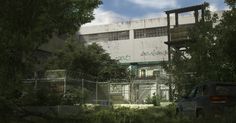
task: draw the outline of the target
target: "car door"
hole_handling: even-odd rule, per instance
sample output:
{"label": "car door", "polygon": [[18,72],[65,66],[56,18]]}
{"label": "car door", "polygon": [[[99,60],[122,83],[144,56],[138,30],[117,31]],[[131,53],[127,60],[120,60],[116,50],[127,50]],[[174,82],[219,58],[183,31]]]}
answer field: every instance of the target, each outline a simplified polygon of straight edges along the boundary
{"label": "car door", "polygon": [[196,86],[190,93],[187,98],[186,97],[182,103],[182,110],[184,114],[189,115],[194,115],[195,113],[196,102],[195,102],[194,98],[196,97],[196,93],[198,88]]}
{"label": "car door", "polygon": [[192,107],[191,108],[191,112],[195,117],[197,114],[197,110],[202,111],[204,111],[207,105],[207,86],[205,85],[201,85],[197,87],[195,93],[196,94],[192,97],[191,102],[192,106],[191,104]]}
{"label": "car door", "polygon": [[196,104],[196,108],[195,106],[196,110],[198,108],[204,108],[205,106],[203,105],[206,105],[208,89],[206,85],[201,85],[203,86],[199,86],[197,90],[194,98],[193,99],[193,100]]}

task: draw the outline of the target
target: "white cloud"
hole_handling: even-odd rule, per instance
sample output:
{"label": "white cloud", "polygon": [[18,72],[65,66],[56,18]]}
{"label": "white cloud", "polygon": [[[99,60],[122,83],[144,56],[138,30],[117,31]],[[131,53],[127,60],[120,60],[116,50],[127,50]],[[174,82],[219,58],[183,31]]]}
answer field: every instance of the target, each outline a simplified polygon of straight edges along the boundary
{"label": "white cloud", "polygon": [[99,8],[94,11],[95,16],[94,14],[95,19],[91,22],[83,25],[81,26],[88,26],[101,25],[115,23],[127,21],[134,20],[147,19],[163,17],[166,17],[166,14],[164,12],[150,13],[147,14],[143,16],[133,18],[129,18],[125,16],[123,16],[119,14],[112,11],[109,11]]}
{"label": "white cloud", "polygon": [[230,10],[229,6],[225,6],[223,10]]}
{"label": "white cloud", "polygon": [[143,7],[147,7],[161,9],[169,7],[177,7],[177,0],[128,0],[131,2],[139,5]]}
{"label": "white cloud", "polygon": [[136,20],[145,19],[149,19],[162,17],[166,17],[166,14],[164,12],[161,12],[157,13],[149,13],[143,16],[133,18],[130,20]]}
{"label": "white cloud", "polygon": [[167,15],[163,12],[159,12],[161,13],[150,13],[142,17],[142,18],[146,19],[153,18],[166,17]]}
{"label": "white cloud", "polygon": [[219,10],[219,9],[216,5],[212,4],[210,4],[209,9],[210,11],[215,12]]}
{"label": "white cloud", "polygon": [[118,14],[112,11],[108,11],[101,8],[97,8],[99,9],[95,9],[94,14],[95,19],[91,22],[84,25],[82,26],[86,26],[101,25],[113,23],[124,21],[128,20],[128,18],[124,16]]}

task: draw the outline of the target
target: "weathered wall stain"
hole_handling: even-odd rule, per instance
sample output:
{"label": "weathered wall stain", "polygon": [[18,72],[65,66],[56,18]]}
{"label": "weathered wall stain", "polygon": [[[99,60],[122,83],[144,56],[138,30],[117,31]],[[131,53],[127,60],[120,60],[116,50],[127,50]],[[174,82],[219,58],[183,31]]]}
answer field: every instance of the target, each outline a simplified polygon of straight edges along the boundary
{"label": "weathered wall stain", "polygon": [[156,48],[151,51],[144,51],[139,55],[142,56],[154,56],[163,55],[164,56],[168,54],[167,51],[162,51],[158,50],[157,46]]}
{"label": "weathered wall stain", "polygon": [[116,56],[115,59],[122,61],[128,61],[132,58],[131,57],[130,55],[126,55],[122,56]]}

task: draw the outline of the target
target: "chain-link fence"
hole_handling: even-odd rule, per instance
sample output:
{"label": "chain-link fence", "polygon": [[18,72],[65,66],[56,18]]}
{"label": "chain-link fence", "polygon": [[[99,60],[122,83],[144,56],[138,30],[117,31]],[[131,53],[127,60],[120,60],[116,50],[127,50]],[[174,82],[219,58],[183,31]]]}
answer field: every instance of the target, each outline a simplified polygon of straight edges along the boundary
{"label": "chain-link fence", "polygon": [[159,86],[156,85],[158,85],[157,82],[153,81],[149,82],[143,81],[134,81],[132,82],[122,82],[110,83],[110,97],[113,103],[127,103],[138,104],[142,104],[147,103],[147,99],[150,98],[155,95],[160,93],[161,91]]}
{"label": "chain-link fence", "polygon": [[76,89],[76,94],[80,96],[80,99],[81,103],[87,103],[104,105],[108,105],[110,100],[109,99],[109,83],[107,82],[100,82],[92,81],[84,79],[76,79],[56,78],[50,79],[46,78],[42,78],[38,79],[28,79],[24,80],[24,85],[28,88],[30,88],[36,90],[48,90],[48,92],[53,93],[57,93],[66,96],[69,94],[67,93],[73,93]]}
{"label": "chain-link fence", "polygon": [[74,95],[68,95],[75,92],[76,95],[80,95],[78,96],[80,103],[87,104],[98,104],[103,105],[132,103],[141,104],[146,103],[146,99],[155,95],[156,94],[160,95],[161,98],[163,94],[168,93],[168,88],[163,87],[159,84],[158,84],[157,80],[148,81],[144,81],[138,80],[140,81],[116,80],[112,81],[112,80],[105,82],[92,81],[87,79],[79,78],[75,79],[67,76],[66,75],[64,70],[57,70],[55,75],[55,71],[50,71],[43,76],[41,74],[40,77],[35,77],[31,79],[25,79],[24,82],[25,86],[37,90],[46,89],[54,93],[59,93],[67,97]]}

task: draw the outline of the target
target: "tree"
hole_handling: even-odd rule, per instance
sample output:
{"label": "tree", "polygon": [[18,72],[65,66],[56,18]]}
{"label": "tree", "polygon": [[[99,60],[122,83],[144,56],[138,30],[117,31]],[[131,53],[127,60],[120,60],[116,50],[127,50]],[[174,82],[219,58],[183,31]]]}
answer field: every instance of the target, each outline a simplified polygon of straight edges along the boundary
{"label": "tree", "polygon": [[226,0],[225,2],[229,5],[230,9],[230,10],[224,12],[222,18],[216,28],[217,30],[216,32],[218,41],[218,45],[220,48],[223,55],[223,56],[221,57],[225,59],[225,63],[222,64],[222,68],[224,68],[225,78],[225,80],[230,81],[235,81],[236,77],[236,54],[235,56],[236,48],[236,44],[235,40],[236,30],[235,31],[236,25],[236,21],[235,23],[236,15],[236,7],[235,9],[236,1],[234,0]]}
{"label": "tree", "polygon": [[83,78],[91,80],[106,81],[112,79],[122,79],[127,77],[127,70],[126,66],[121,66],[117,60],[112,60],[108,53],[106,53],[104,49],[100,46],[98,44],[94,43],[90,45],[86,45],[83,43],[79,42],[72,38],[67,41],[66,47],[57,53],[56,53],[55,57],[50,60],[48,65],[48,69],[66,69],[69,76],[76,78]]}
{"label": "tree", "polygon": [[[0,36],[0,56],[1,60],[0,69],[0,94],[1,100],[9,100],[14,101],[19,97],[20,81],[24,78],[24,74],[32,67],[32,53],[42,44],[49,41],[53,35],[62,35],[64,34],[69,35],[75,33],[79,28],[83,24],[89,22],[93,19],[93,10],[102,2],[99,0],[22,0],[18,1],[12,0],[6,0],[8,1],[0,0]],[[4,111],[0,113],[6,113]]]}
{"label": "tree", "polygon": [[22,73],[28,65],[31,58],[32,53],[42,44],[48,41],[54,35],[68,34],[72,34],[77,31],[80,26],[85,23],[90,22],[93,18],[93,9],[97,7],[102,1],[96,0],[91,1],[79,0],[33,0],[23,0],[19,1],[9,0],[7,1],[1,1],[0,4],[1,5],[0,10],[0,32],[1,36],[0,41],[0,51],[1,63],[0,67],[1,85],[1,90],[5,90],[10,87],[11,88],[15,88],[15,84],[19,82],[19,78],[22,78]]}
{"label": "tree", "polygon": [[215,15],[211,16],[210,12],[206,11],[205,17],[205,21],[201,20],[200,22],[195,24],[193,28],[189,30],[189,34],[191,38],[192,41],[187,43],[186,51],[181,51],[177,49],[171,51],[173,55],[171,65],[169,65],[169,72],[171,72],[176,88],[177,94],[182,95],[187,92],[195,85],[200,82],[204,81],[213,80],[215,79],[217,73],[216,69],[218,64],[214,62],[217,61],[215,44],[214,37],[215,37],[213,25],[217,20],[217,16]]}
{"label": "tree", "polygon": [[218,61],[219,63],[219,56],[220,54],[216,44],[217,42],[216,36],[215,33],[215,29],[213,25],[217,22],[218,18],[219,17],[215,14],[211,15],[212,14],[208,11],[207,10],[205,17],[205,21],[201,21],[201,22],[196,24],[194,28],[190,31],[190,36],[194,43],[190,43],[189,48],[188,47],[186,52],[190,55],[190,57],[188,63],[189,63],[188,72],[193,72],[196,74],[193,76],[197,77],[196,80],[200,82],[205,81],[210,81],[208,80],[214,81],[220,79],[216,76],[219,74],[218,68],[220,67]]}
{"label": "tree", "polygon": [[172,60],[171,64],[165,66],[165,67],[169,73],[170,72],[173,78],[178,95],[182,95],[189,91],[192,87],[198,83],[202,82],[211,81],[215,81],[219,80],[218,76],[220,73],[220,64],[219,59],[220,51],[218,51],[216,43],[217,42],[216,38],[215,29],[213,25],[217,22],[218,18],[217,15],[211,15],[209,11],[205,11],[205,21],[201,20],[200,22],[195,24],[193,28],[189,30],[189,34],[191,38],[192,41],[187,43],[186,51],[181,51],[177,49],[173,50],[172,51],[173,57],[172,55]]}
{"label": "tree", "polygon": [[194,26],[189,32],[192,42],[189,43],[185,53],[177,50],[172,51],[173,56],[172,59],[172,64],[168,65],[164,65],[173,76],[178,94],[183,95],[184,91],[188,91],[195,85],[199,83],[213,81],[222,81],[220,82],[231,81],[229,82],[235,81],[236,77],[236,58],[235,54],[236,50],[236,45],[234,39],[235,39],[236,31],[235,32],[236,25],[235,21],[236,17],[235,6],[235,0],[226,0],[226,3],[230,6],[231,10],[225,12],[220,20],[216,14],[212,14],[208,11],[206,12],[205,17],[205,21],[201,21]]}

